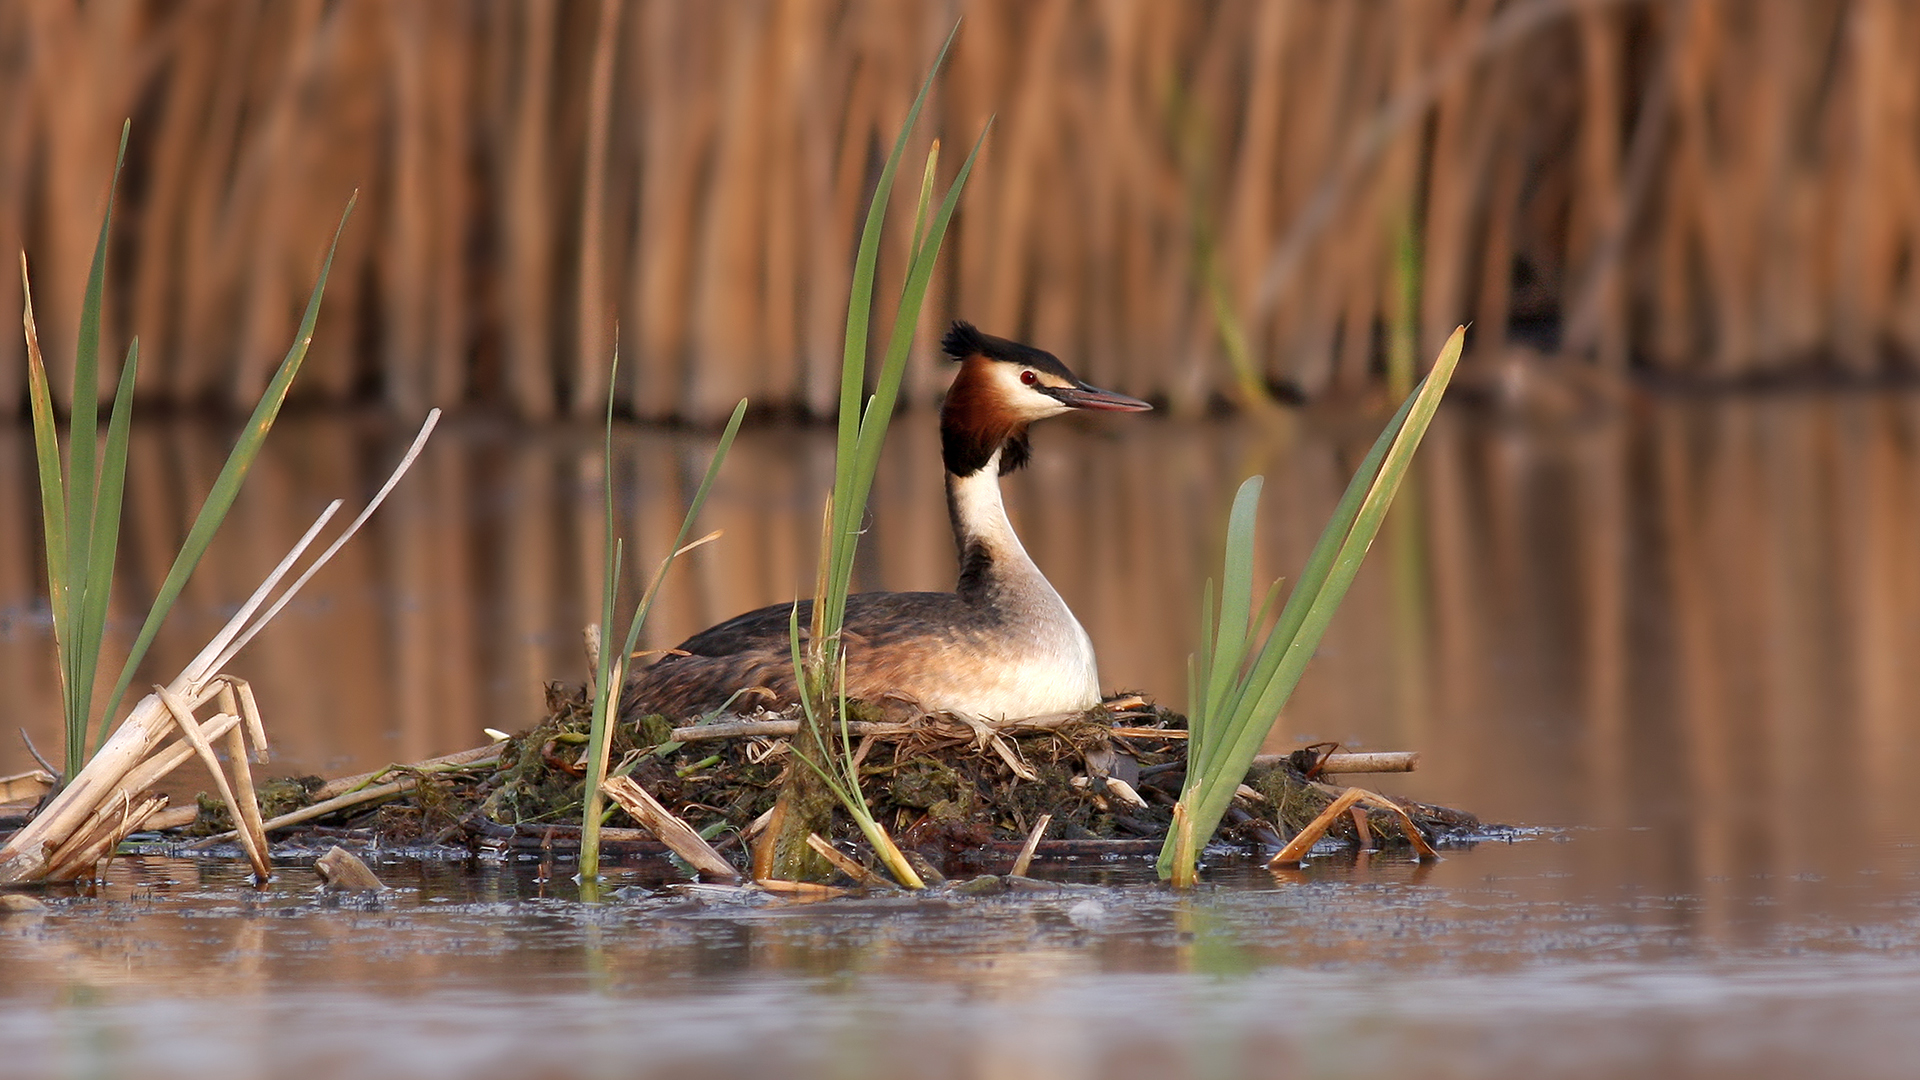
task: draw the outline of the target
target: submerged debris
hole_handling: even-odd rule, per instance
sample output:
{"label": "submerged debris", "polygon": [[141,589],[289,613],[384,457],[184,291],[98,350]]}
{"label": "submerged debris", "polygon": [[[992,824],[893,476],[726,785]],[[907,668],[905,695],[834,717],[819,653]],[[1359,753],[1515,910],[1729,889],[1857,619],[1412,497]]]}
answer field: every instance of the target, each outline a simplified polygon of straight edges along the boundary
{"label": "submerged debris", "polygon": [[315,862],[314,868],[325,888],[331,891],[359,893],[384,891],[386,887],[366,864],[358,857],[336,845]]}

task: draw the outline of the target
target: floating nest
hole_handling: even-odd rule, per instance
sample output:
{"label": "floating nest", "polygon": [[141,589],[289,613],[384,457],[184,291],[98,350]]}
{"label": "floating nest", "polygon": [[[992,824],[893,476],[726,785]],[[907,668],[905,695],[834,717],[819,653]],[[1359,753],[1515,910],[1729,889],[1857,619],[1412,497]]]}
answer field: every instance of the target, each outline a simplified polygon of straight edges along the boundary
{"label": "floating nest", "polygon": [[[1050,817],[1038,858],[1157,853],[1185,778],[1186,718],[1133,693],[1086,711],[991,725],[849,704],[849,736],[864,793],[875,815],[902,848],[952,872],[990,865],[1018,851],[1043,817]],[[548,684],[545,717],[532,728],[490,748],[357,778],[363,791],[384,783],[388,795],[300,824],[320,839],[348,832],[395,844],[442,844],[566,853],[577,849],[586,778],[591,705],[585,688]],[[796,709],[676,724],[662,715],[616,725],[611,748],[612,775],[627,776],[741,867],[753,836],[765,825],[791,770],[806,768],[794,746],[804,724]],[[1281,847],[1315,822],[1344,789],[1325,782],[1331,747],[1257,759],[1214,842],[1258,853]],[[1461,811],[1389,797],[1335,816],[1321,843],[1397,848],[1410,844],[1402,821],[1411,820],[1429,845],[1460,844],[1479,832],[1480,821]],[[268,817],[297,812],[344,786],[298,778],[264,783],[259,791]],[[616,806],[602,827],[605,856],[658,856],[665,849]],[[832,813],[822,835],[844,848],[859,844],[859,832],[844,813]],[[191,832],[206,836],[230,827],[218,800],[206,800]]]}

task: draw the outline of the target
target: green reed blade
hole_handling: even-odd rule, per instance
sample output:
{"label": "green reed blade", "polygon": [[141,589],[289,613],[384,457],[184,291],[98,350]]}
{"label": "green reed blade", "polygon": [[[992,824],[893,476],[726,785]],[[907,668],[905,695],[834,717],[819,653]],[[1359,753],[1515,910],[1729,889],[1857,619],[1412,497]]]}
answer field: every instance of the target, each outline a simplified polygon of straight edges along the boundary
{"label": "green reed blade", "polygon": [[93,690],[92,670],[97,664],[101,629],[89,624],[90,596],[109,587],[93,578],[95,563],[90,554],[95,532],[98,437],[98,359],[107,253],[115,196],[124,161],[131,122],[124,123],[105,211],[96,240],[80,312],[72,384],[67,478],[66,529],[69,543],[68,582],[69,647],[62,651],[61,662],[66,675],[66,721],[84,752],[86,724]]}
{"label": "green reed blade", "polygon": [[[1451,336],[1429,375],[1409,397],[1363,463],[1310,558],[1307,571],[1261,649],[1253,670],[1236,681],[1228,696],[1234,701],[1231,716],[1207,716],[1200,759],[1192,756],[1181,798],[1193,823],[1196,844],[1181,856],[1191,860],[1210,837],[1224,816],[1239,783],[1292,692],[1366,555],[1457,365],[1465,336],[1463,327]],[[1176,845],[1171,835],[1159,854],[1158,869],[1162,877],[1174,876]],[[1237,534],[1230,528],[1230,540],[1251,547],[1252,534]],[[1216,667],[1229,659],[1216,653],[1210,658]]]}
{"label": "green reed blade", "polygon": [[1189,703],[1187,755],[1188,769],[1195,769],[1206,754],[1206,738],[1209,728],[1209,714],[1207,710],[1207,690],[1217,658],[1214,652],[1216,617],[1216,594],[1213,580],[1209,577],[1203,586],[1200,625],[1196,653],[1189,655],[1188,690]]}
{"label": "green reed blade", "polygon": [[[50,605],[61,684],[63,717],[70,717],[72,693],[67,657],[73,646],[71,626],[69,564],[65,484],[62,477],[58,431],[44,358],[39,347],[26,260],[23,252],[21,262],[23,297],[23,324],[28,354],[30,402],[47,558]],[[70,722],[64,723],[66,760],[62,769],[68,780],[79,771],[85,735]]]}
{"label": "green reed blade", "polygon": [[[1233,501],[1227,534],[1218,622],[1209,664],[1210,677],[1200,707],[1205,717],[1217,716],[1231,686],[1242,673],[1247,651],[1251,609],[1254,533],[1264,478],[1255,475],[1242,482]],[[1207,758],[1199,756],[1196,763],[1204,773]],[[1190,766],[1197,759],[1190,753]]]}
{"label": "green reed blade", "polygon": [[619,358],[617,341],[609,367],[603,434],[602,484],[603,506],[603,588],[599,621],[600,637],[593,675],[594,695],[590,718],[587,780],[583,794],[582,831],[579,864],[581,881],[589,883],[597,881],[600,844],[602,790],[607,767],[605,735],[621,691],[612,685],[618,667],[612,647],[614,613],[623,554],[623,543],[616,538],[613,485],[613,410]]}
{"label": "green reed blade", "polygon": [[686,513],[676,538],[637,607],[634,618],[626,635],[623,656],[630,657],[636,647],[640,631],[646,621],[659,588],[685,545],[738,432],[748,408],[748,400],[743,398],[737,405],[717,444],[702,481]]}
{"label": "green reed blade", "polygon": [[[911,267],[896,313],[889,345],[874,394],[861,424],[849,496],[863,513],[869,497],[919,319],[943,242],[959,199],[993,124],[990,117],[931,221],[924,242]],[[831,614],[833,632],[838,632],[850,581],[859,514],[843,520],[847,545],[834,591],[835,611]]]}
{"label": "green reed blade", "polygon": [[749,401],[741,399],[728,422],[674,541],[645,591],[623,636],[619,653],[614,651],[615,607],[624,543],[615,537],[613,488],[612,417],[612,384],[617,375],[617,353],[609,377],[608,411],[605,421],[603,492],[606,549],[613,554],[606,565],[601,620],[601,651],[595,675],[596,692],[590,721],[588,783],[583,803],[583,827],[579,873],[585,881],[598,877],[601,818],[601,785],[607,773],[608,726],[616,722],[623,686],[614,685],[616,671],[623,673],[634,651],[657,594],[680,553],[725,460],[746,413]]}
{"label": "green reed blade", "polygon": [[935,59],[909,111],[879,177],[864,224],[858,248],[849,298],[838,419],[837,461],[850,459],[857,438],[860,400],[863,391],[874,283],[884,219],[897,169],[911,133],[960,28],[957,22]]}
{"label": "green reed blade", "polygon": [[101,719],[101,729],[104,734],[156,633],[210,544],[214,534],[230,508],[280,410],[310,346],[332,264],[341,235],[358,199],[355,191],[342,214],[292,344],[265,390],[215,481],[159,591],[138,634]]}
{"label": "green reed blade", "polygon": [[123,499],[129,450],[130,426],[139,361],[139,343],[136,337],[129,345],[115,393],[101,465],[92,518],[93,533],[89,545],[90,566],[79,626],[85,637],[80,657],[81,664],[77,685],[89,699],[83,704],[90,709],[104,636],[122,518]]}
{"label": "green reed blade", "polygon": [[917,260],[926,236],[926,210],[931,205],[941,141],[936,138],[932,142],[923,172],[922,182],[916,202],[916,208],[911,239],[908,250],[910,267]]}
{"label": "green reed blade", "polygon": [[[619,669],[611,642],[618,580],[623,560],[623,541],[612,537],[612,517],[608,514],[608,541],[599,625],[601,629],[600,647],[594,673],[595,692],[590,721],[587,779],[583,790],[582,831],[578,873],[583,882],[594,882],[598,877],[601,821],[603,817],[601,785],[607,768],[605,738],[620,690],[610,685]],[[611,482],[609,469],[607,483],[610,491]]]}
{"label": "green reed blade", "polygon": [[[816,650],[831,648],[844,612],[844,595],[850,581],[858,528],[867,500],[852,496],[857,483],[853,469],[866,426],[860,402],[864,390],[866,358],[870,337],[874,279],[886,212],[897,170],[916,122],[959,31],[957,22],[935,59],[907,115],[878,180],[863,227],[849,299],[842,373],[835,466],[833,538],[825,555],[829,588],[816,601],[812,622]],[[889,377],[884,365],[879,381],[884,384]],[[898,386],[898,373],[893,374],[893,384]]]}
{"label": "green reed blade", "polygon": [[1385,427],[1354,474],[1312,551],[1274,627],[1253,661],[1252,670],[1235,685],[1220,713],[1223,719],[1245,714],[1253,703],[1246,695],[1249,688],[1268,685],[1324,584],[1342,544],[1349,533],[1385,457],[1414,406],[1417,397],[1410,395]]}

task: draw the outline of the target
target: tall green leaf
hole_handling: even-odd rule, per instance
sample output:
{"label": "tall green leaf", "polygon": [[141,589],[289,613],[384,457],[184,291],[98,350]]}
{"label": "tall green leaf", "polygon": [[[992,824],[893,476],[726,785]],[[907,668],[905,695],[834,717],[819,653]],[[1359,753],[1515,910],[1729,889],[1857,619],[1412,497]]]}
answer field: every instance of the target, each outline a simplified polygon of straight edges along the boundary
{"label": "tall green leaf", "polygon": [[[860,404],[865,385],[866,356],[869,346],[874,281],[885,215],[899,165],[913,129],[959,30],[957,22],[941,49],[907,115],[876,184],[858,246],[849,297],[837,428],[833,531],[835,540],[827,557],[829,587],[825,596],[816,597],[813,619],[814,649],[826,648],[838,633],[845,600],[835,603],[832,597],[843,596],[851,576],[853,539],[866,506],[864,497],[855,502],[851,497],[854,479],[848,470],[855,458],[866,422]],[[888,380],[884,366],[880,382]]]}
{"label": "tall green leaf", "polygon": [[358,200],[356,191],[344,210],[306,306],[295,340],[279,365],[219,473],[159,591],[138,634],[99,722],[103,737],[154,636],[210,544],[243,484],[308,352],[339,240]]}
{"label": "tall green leaf", "polygon": [[993,123],[989,119],[948,191],[911,266],[895,316],[893,328],[881,374],[862,420],[854,454],[853,467],[843,491],[836,490],[836,506],[843,496],[860,509],[858,513],[841,518],[845,548],[838,559],[839,573],[832,583],[833,623],[831,633],[837,633],[842,621],[861,520],[869,498],[921,312],[943,241],[959,198]]}
{"label": "tall green leaf", "polygon": [[[131,121],[124,122],[112,178],[83,297],[77,336],[71,399],[67,507],[67,531],[70,548],[68,599],[72,641],[62,658],[68,677],[67,726],[77,735],[81,752],[75,761],[85,758],[85,734],[104,624],[104,594],[110,591],[111,564],[102,577],[92,553],[97,519],[98,362],[108,245],[118,180],[122,173]],[[98,597],[102,625],[95,625],[89,617]],[[108,524],[117,532],[118,521]]]}
{"label": "tall green leaf", "polygon": [[602,634],[589,736],[588,786],[583,801],[580,876],[588,883],[598,878],[600,820],[602,803],[600,787],[606,777],[610,726],[616,721],[623,678],[616,678],[632,655],[660,588],[683,549],[735,439],[748,407],[747,398],[740,401],[729,419],[673,543],[641,597],[621,641],[620,652],[614,652],[615,602],[623,548],[614,531],[614,506],[612,482],[612,386],[617,374],[617,354],[609,374],[608,412],[605,421],[603,485],[604,534],[607,554],[600,626]]}
{"label": "tall green leaf", "polygon": [[[957,23],[928,73],[889,154],[866,215],[853,273],[843,359],[834,484],[828,497],[820,565],[811,620],[811,637],[804,647],[796,609],[791,621],[791,650],[806,718],[822,747],[839,747],[824,766],[801,754],[800,759],[821,776],[902,885],[922,887],[918,875],[873,816],[861,791],[845,714],[845,655],[841,637],[860,529],[920,315],[947,228],[988,131],[983,130],[936,212],[931,212],[939,152],[937,139],[930,149],[912,220],[907,272],[873,393],[861,407],[870,339],[874,279],[880,241],[895,175],[920,112],[958,32]],[[839,740],[831,739],[821,725],[838,720]]]}
{"label": "tall green leaf", "polygon": [[[1217,628],[1203,627],[1203,645],[1190,680],[1193,696],[1188,772],[1179,804],[1193,826],[1191,847],[1182,848],[1170,834],[1157,863],[1160,876],[1190,881],[1193,860],[1224,816],[1236,790],[1276,718],[1290,696],[1368,551],[1457,365],[1464,340],[1464,327],[1450,336],[1431,373],[1408,398],[1365,458],[1310,556],[1299,581],[1250,667],[1245,661],[1252,639],[1245,631],[1259,487],[1254,478],[1241,486],[1230,520],[1226,558],[1226,587]],[[1262,624],[1275,596],[1271,593],[1253,627]],[[1204,642],[1207,633],[1213,634],[1211,649]],[[1211,585],[1205,607],[1211,610]]]}
{"label": "tall green leaf", "polygon": [[28,354],[30,403],[48,569],[50,606],[61,685],[67,759],[62,769],[69,780],[79,769],[85,727],[75,728],[68,703],[72,696],[67,654],[72,647],[68,565],[69,561],[65,490],[62,476],[58,433],[47,372],[37,335],[27,263],[23,252],[21,263],[23,295],[23,322]]}
{"label": "tall green leaf", "polygon": [[139,360],[138,338],[130,343],[115,394],[101,466],[88,549],[90,563],[79,624],[86,634],[78,685],[84,689],[84,700],[79,714],[82,732],[91,704],[107,620],[122,513],[132,413]]}

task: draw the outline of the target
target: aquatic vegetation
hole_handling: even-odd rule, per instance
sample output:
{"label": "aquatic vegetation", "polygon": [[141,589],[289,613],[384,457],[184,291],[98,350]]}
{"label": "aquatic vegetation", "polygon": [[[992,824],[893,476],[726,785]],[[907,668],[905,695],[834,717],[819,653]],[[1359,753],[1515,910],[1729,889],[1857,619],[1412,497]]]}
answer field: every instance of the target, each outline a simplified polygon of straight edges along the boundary
{"label": "aquatic vegetation", "polygon": [[[101,223],[81,309],[71,392],[71,434],[66,470],[62,473],[52,396],[34,322],[24,254],[22,264],[32,414],[46,544],[50,596],[61,675],[66,754],[64,773],[70,781],[88,757],[90,719],[104,639],[121,519],[131,417],[139,359],[138,337],[131,342],[120,375],[103,447],[100,443],[98,369],[108,244],[114,201],[130,132],[130,121],[123,128],[105,213]],[[294,342],[266,388],[227,459],[146,614],[98,720],[98,740],[105,740],[108,726],[156,634],[223,521],[278,414],[309,347],[339,235],[353,209],[350,200],[322,266]]]}
{"label": "aquatic vegetation", "polygon": [[1365,557],[1459,361],[1466,329],[1461,326],[1449,338],[1430,373],[1397,412],[1362,463],[1322,533],[1277,620],[1264,639],[1256,639],[1279,596],[1282,582],[1274,581],[1257,616],[1252,608],[1255,527],[1262,477],[1251,477],[1240,486],[1231,511],[1218,604],[1210,581],[1204,599],[1200,649],[1190,665],[1188,770],[1171,829],[1158,862],[1159,875],[1186,886],[1195,880],[1198,853],[1217,828],[1275,720],[1286,703]]}
{"label": "aquatic vegetation", "polygon": [[[598,878],[600,834],[604,803],[602,787],[607,778],[610,746],[616,724],[625,672],[660,586],[679,556],[719,536],[716,532],[689,543],[688,538],[744,418],[749,401],[739,400],[720,438],[701,483],[684,516],[676,538],[639,599],[623,634],[616,639],[608,636],[615,626],[616,602],[624,554],[624,541],[614,534],[613,397],[610,390],[605,419],[603,485],[604,535],[603,587],[599,626],[600,646],[594,650],[594,688],[588,746],[588,774],[582,810],[581,878],[588,883]],[[618,375],[617,353],[607,375],[610,389]],[[616,652],[611,646],[615,639],[622,643]]]}
{"label": "aquatic vegetation", "polygon": [[[247,759],[263,760],[268,748],[264,724],[248,683],[225,673],[226,666],[354,534],[393,489],[422,449],[439,416],[433,410],[401,462],[366,508],[283,590],[275,593],[343,504],[333,501],[241,608],[173,681],[143,697],[110,738],[107,730],[149,646],[234,502],[309,350],[332,260],[354,202],[343,213],[293,342],[233,447],[155,597],[99,718],[100,744],[90,757],[88,739],[120,528],[138,353],[138,339],[129,345],[103,447],[100,443],[97,373],[112,198],[124,160],[131,123],[123,126],[118,157],[84,295],[73,372],[70,446],[63,474],[51,390],[39,344],[23,255],[24,325],[29,362],[29,384],[64,717],[67,785],[32,821],[0,847],[0,882],[69,878],[83,874],[168,803],[154,787],[169,772],[195,757],[206,765],[235,822],[257,880],[264,883],[269,873],[264,826]],[[212,744],[223,739],[232,774],[223,771]],[[202,722],[194,711],[215,702],[219,712]]]}
{"label": "aquatic vegetation", "polygon": [[875,388],[862,409],[877,263],[886,210],[900,161],[936,77],[958,31],[957,23],[935,60],[899,132],[871,198],[858,249],[849,299],[841,374],[834,485],[826,504],[822,551],[811,623],[803,637],[795,605],[791,635],[794,665],[811,736],[823,754],[804,751],[799,755],[826,785],[902,884],[919,888],[919,876],[871,812],[863,795],[848,729],[842,630],[862,521],[919,318],[948,225],[992,121],[983,130],[938,207],[929,218],[939,155],[937,139],[928,154],[913,221],[907,272]]}

